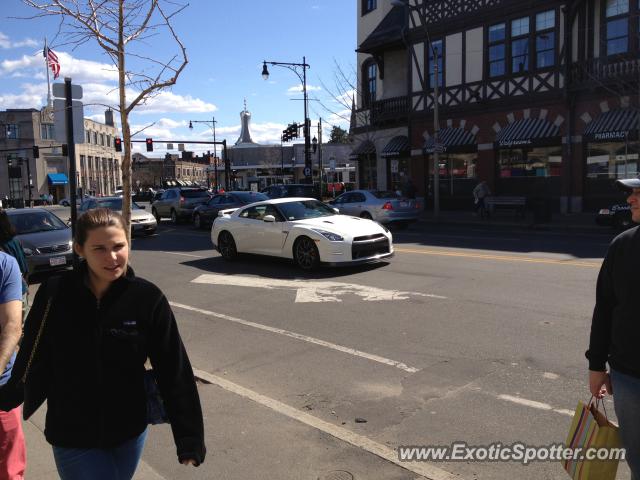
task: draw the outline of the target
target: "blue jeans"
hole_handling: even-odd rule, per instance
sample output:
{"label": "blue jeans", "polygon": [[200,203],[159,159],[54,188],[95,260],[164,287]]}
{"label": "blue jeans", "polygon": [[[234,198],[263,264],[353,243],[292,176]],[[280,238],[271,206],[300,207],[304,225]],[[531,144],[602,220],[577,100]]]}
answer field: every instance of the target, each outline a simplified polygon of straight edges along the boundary
{"label": "blue jeans", "polygon": [[632,376],[626,375],[611,369],[610,373],[612,382],[614,406],[619,423],[619,430],[623,446],[626,448],[626,459],[629,467],[632,473],[632,479],[636,480],[640,479],[640,379]]}
{"label": "blue jeans", "polygon": [[116,447],[107,449],[97,448],[67,448],[53,446],[53,452],[58,472],[62,480],[130,480],[134,474],[142,454],[147,434],[146,428],[139,436],[129,440]]}

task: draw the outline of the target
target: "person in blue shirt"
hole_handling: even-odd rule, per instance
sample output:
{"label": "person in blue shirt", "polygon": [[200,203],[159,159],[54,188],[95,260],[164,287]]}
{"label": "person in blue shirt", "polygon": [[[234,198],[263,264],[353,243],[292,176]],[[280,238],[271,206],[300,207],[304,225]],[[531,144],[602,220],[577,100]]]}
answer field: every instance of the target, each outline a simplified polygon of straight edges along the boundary
{"label": "person in blue shirt", "polygon": [[[22,280],[20,270],[16,259],[6,253],[0,252],[0,373],[0,385],[4,385],[9,380],[16,353],[16,348],[22,332]],[[21,408],[18,407],[8,412],[0,412],[0,478],[7,479],[23,479],[26,465],[26,452],[21,417]]]}
{"label": "person in blue shirt", "polygon": [[0,209],[0,250],[15,258],[18,264],[22,277],[22,290],[23,312],[23,321],[28,313],[28,266],[23,248],[19,241],[15,237],[16,233],[15,229],[9,220],[8,216],[4,210]]}

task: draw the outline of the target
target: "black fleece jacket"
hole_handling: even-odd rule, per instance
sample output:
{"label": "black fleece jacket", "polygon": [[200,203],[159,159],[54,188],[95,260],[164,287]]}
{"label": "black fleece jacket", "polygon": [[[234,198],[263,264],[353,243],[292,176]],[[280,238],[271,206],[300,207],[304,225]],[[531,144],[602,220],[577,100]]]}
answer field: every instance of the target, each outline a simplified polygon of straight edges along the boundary
{"label": "black fleece jacket", "polygon": [[[30,373],[24,389],[28,398],[36,398],[42,392],[29,392],[30,388],[46,388],[47,404],[45,435],[51,445],[74,448],[110,448],[140,434],[146,427],[146,395],[143,376],[146,357],[150,358],[170,421],[179,460],[191,458],[202,464],[206,453],[201,405],[191,365],[180,337],[174,316],[166,298],[155,285],[136,276],[130,267],[126,275],[115,281],[99,302],[86,285],[86,266],[82,265],[78,272],[66,272],[61,278],[35,358],[37,365],[33,366],[34,378],[49,378],[37,386],[29,384]],[[38,289],[28,320],[42,318],[47,301],[45,284]],[[30,352],[21,348],[11,380],[21,377]],[[24,345],[32,345],[32,340],[25,337]]]}
{"label": "black fleece jacket", "polygon": [[586,353],[589,363],[589,370],[605,371],[607,361],[613,369],[625,374],[640,378],[640,291],[638,287],[638,272],[640,272],[640,228],[636,227],[622,233],[613,240],[602,265],[597,281],[596,302],[593,314],[589,348]]}

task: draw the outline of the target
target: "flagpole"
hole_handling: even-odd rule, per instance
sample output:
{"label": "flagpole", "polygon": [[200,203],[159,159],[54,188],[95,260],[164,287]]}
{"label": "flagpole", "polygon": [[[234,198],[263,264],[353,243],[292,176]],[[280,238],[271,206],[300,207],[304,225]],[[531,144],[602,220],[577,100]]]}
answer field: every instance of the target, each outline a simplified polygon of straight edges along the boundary
{"label": "flagpole", "polygon": [[46,36],[44,40],[45,42],[45,46],[43,51],[43,55],[45,59],[45,67],[47,75],[47,84],[48,88],[47,101],[47,106],[52,109],[51,91],[51,87],[49,73],[49,65],[48,54],[47,49],[48,49],[47,45],[47,41]]}

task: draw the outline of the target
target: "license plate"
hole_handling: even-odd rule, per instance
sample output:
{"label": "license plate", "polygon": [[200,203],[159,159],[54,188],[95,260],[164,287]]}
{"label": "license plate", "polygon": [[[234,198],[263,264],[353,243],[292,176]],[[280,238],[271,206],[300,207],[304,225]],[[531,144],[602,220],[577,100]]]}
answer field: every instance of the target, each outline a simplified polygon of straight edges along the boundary
{"label": "license plate", "polygon": [[401,208],[405,208],[409,206],[408,202],[400,202],[399,204]]}
{"label": "license plate", "polygon": [[49,259],[50,263],[50,266],[54,266],[65,265],[66,263],[66,258],[64,257],[53,257]]}

